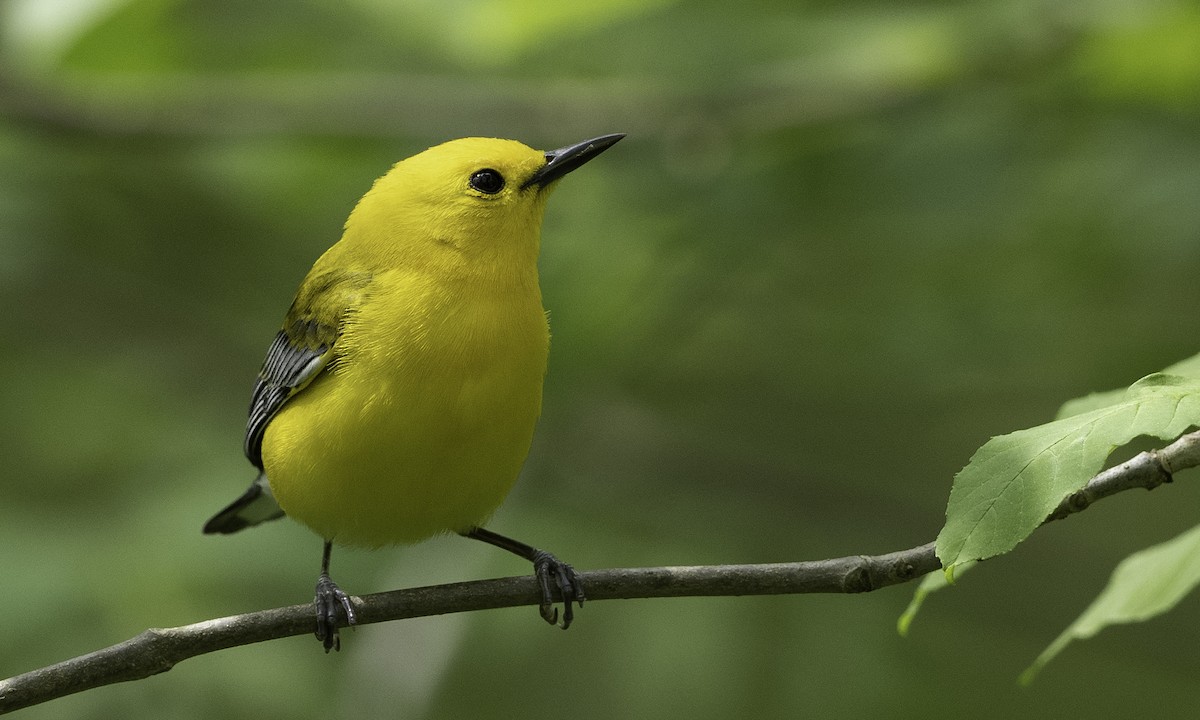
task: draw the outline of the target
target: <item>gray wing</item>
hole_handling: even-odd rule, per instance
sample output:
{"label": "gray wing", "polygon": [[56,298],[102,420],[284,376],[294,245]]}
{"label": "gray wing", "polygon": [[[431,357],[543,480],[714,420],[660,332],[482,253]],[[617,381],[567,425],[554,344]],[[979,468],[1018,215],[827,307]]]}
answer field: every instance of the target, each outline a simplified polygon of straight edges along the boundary
{"label": "gray wing", "polygon": [[346,318],[357,306],[371,280],[370,273],[348,270],[311,273],[302,284],[279,332],[270,346],[254,387],[244,441],[244,451],[248,459],[261,471],[263,467],[261,448],[266,427],[285,402],[318,376],[335,356],[334,347]]}
{"label": "gray wing", "polygon": [[283,516],[284,512],[275,500],[262,466],[261,450],[263,435],[269,422],[289,398],[305,386],[325,367],[331,354],[329,346],[308,347],[294,343],[285,331],[280,331],[268,350],[267,356],[254,387],[244,443],[244,450],[248,458],[259,470],[258,476],[242,495],[211,518],[203,527],[206,534],[228,534]]}
{"label": "gray wing", "polygon": [[332,344],[310,347],[292,340],[286,330],[278,332],[270,347],[253,389],[244,442],[244,454],[261,471],[263,467],[261,452],[263,437],[267,425],[288,399],[311,381],[327,364],[331,354]]}
{"label": "gray wing", "polygon": [[321,374],[335,356],[334,348],[346,315],[354,310],[371,278],[370,273],[341,270],[309,275],[302,284],[280,330],[271,344],[253,389],[243,446],[244,452],[260,473],[243,495],[215,515],[204,527],[204,533],[229,533],[283,516],[283,511],[275,500],[263,468],[262,445],[266,428],[287,401]]}

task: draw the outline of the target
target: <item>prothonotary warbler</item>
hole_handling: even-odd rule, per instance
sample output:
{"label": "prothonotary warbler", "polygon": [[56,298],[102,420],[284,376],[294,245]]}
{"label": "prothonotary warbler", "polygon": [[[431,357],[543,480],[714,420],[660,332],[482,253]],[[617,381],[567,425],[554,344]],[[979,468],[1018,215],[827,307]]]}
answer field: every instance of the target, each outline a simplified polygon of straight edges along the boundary
{"label": "prothonotary warbler", "polygon": [[558,180],[618,142],[624,134],[609,134],[543,153],[512,140],[469,138],[443,143],[402,161],[375,182],[350,213],[342,238],[319,258],[301,284],[261,368],[252,395],[243,451],[260,472],[248,490],[205,524],[204,533],[231,533],[287,514],[325,539],[321,570],[316,587],[316,634],[327,651],[339,648],[338,624],[356,622],[350,599],[329,577],[332,544],[372,547],[416,542],[441,533],[455,533],[503,548],[532,562],[541,590],[541,617],[557,625],[552,588],[563,598],[562,628],[572,623],[572,603],[583,604],[584,590],[573,568],[550,554],[481,527],[512,488],[529,450],[541,404],[549,338],[537,272],[541,225],[548,196]]}

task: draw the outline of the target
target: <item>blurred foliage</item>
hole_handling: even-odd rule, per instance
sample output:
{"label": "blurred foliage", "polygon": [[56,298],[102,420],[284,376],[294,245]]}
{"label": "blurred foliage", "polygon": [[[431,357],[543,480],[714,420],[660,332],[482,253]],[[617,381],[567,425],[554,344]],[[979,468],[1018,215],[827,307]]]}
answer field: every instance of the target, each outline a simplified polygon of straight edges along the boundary
{"label": "blurred foliage", "polygon": [[[393,161],[453,136],[494,134],[546,148],[612,130],[631,137],[557,191],[544,226],[543,287],[555,334],[543,419],[523,480],[492,526],[555,551],[579,567],[766,561],[897,550],[934,538],[953,475],[987,437],[1046,421],[1064,399],[1127,383],[1197,352],[1200,255],[1200,10],[1181,0],[985,0],[981,2],[549,2],[122,0],[9,0],[0,4],[0,300],[4,301],[2,570],[8,599],[0,674],[9,675],[113,643],[143,630],[308,599],[320,540],[287,521],[224,539],[199,536],[200,523],[242,489],[251,474],[239,451],[250,381],[300,277],[336,235],[354,201]],[[365,627],[347,636],[343,653],[328,658],[306,637],[193,659],[160,678],[90,692],[25,712],[29,718],[390,716],[447,718],[569,712],[572,717],[958,716],[968,704],[975,718],[1082,716],[1186,715],[1197,704],[1194,601],[1163,622],[1115,630],[1065,651],[1032,688],[1017,688],[1013,678],[1098,592],[1118,558],[1191,528],[1200,491],[1186,478],[1150,496],[1117,497],[1066,523],[1056,523],[937,599],[906,639],[893,630],[912,588],[848,597],[732,598],[589,604],[569,633],[548,631],[530,608]],[[525,571],[519,561],[450,537],[405,550],[338,553],[335,571],[351,593]]]}
{"label": "blurred foliage", "polygon": [[1200,582],[1200,525],[1169,541],[1132,554],[1118,565],[1105,589],[1078,619],[1052,643],[1021,676],[1022,683],[1028,683],[1055,656],[1073,640],[1090,638],[1105,627],[1119,623],[1142,622],[1170,610],[1183,598],[1191,593]]}

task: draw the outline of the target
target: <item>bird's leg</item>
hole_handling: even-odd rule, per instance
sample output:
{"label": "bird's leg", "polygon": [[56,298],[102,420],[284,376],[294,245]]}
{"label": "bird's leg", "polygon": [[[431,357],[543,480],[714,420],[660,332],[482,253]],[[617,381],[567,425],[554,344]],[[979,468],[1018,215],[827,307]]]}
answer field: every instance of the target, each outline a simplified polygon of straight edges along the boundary
{"label": "bird's leg", "polygon": [[351,626],[356,623],[356,617],[348,595],[333,582],[329,575],[329,570],[332,542],[327,540],[324,544],[322,567],[316,586],[315,602],[316,616],[316,636],[322,643],[326,653],[331,650],[340,650],[340,639],[338,629],[338,607],[343,608],[346,618],[346,624]]}
{"label": "bird's leg", "polygon": [[551,588],[552,584],[558,588],[564,605],[561,627],[566,630],[573,620],[573,602],[582,607],[585,597],[582,582],[573,568],[569,565],[560,561],[552,554],[480,527],[474,527],[460,534],[466,537],[482,541],[523,557],[533,563],[535,576],[539,583],[542,597],[539,609],[542,618],[552,625],[558,624],[558,611],[553,605],[554,600]]}

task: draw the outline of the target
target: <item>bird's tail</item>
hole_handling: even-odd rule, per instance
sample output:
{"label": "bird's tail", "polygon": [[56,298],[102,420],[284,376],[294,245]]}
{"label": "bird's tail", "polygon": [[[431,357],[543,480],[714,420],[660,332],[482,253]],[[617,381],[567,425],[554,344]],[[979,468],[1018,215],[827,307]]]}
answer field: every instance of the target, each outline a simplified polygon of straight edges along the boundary
{"label": "bird's tail", "polygon": [[203,527],[204,534],[230,534],[266,521],[280,518],[285,514],[276,501],[264,473],[260,473],[245,493],[210,519]]}

